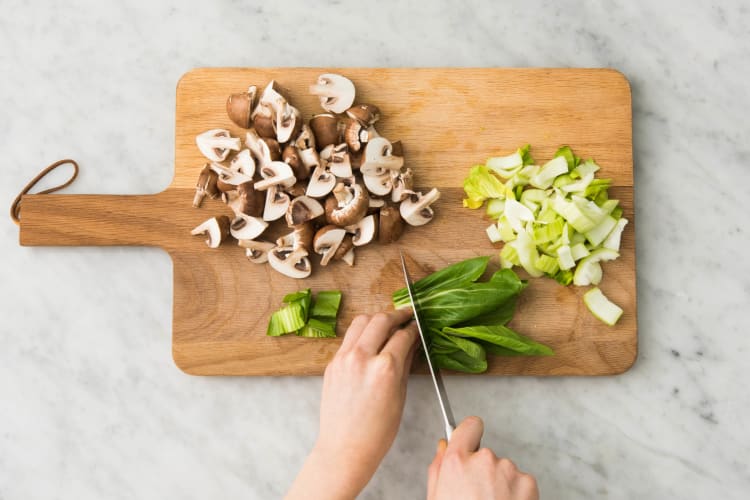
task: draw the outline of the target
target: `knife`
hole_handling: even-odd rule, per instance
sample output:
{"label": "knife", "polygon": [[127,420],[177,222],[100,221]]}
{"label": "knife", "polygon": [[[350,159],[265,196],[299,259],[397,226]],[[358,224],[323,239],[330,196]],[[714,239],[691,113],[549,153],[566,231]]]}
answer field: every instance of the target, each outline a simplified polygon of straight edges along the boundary
{"label": "knife", "polygon": [[400,250],[400,256],[407,290],[410,298],[415,320],[430,373],[436,392],[444,423],[446,439],[449,441],[452,433],[455,428],[455,421],[439,369],[433,366],[429,353],[429,346],[424,332],[420,314],[418,310],[418,305],[415,299],[415,293],[412,281],[408,271],[403,253]]}

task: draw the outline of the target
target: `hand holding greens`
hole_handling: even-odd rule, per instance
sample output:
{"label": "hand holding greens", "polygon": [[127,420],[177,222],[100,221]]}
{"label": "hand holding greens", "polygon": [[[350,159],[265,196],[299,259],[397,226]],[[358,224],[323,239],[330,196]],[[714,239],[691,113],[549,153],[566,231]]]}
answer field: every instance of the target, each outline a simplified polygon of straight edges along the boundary
{"label": "hand holding greens", "polygon": [[[438,367],[470,373],[481,373],[487,369],[486,352],[501,355],[550,355],[554,352],[549,348],[515,332],[506,326],[512,318],[518,296],[526,285],[511,269],[503,269],[495,272],[488,281],[477,281],[485,273],[490,257],[478,257],[465,260],[438,271],[414,283],[415,298],[430,346],[431,359]],[[396,308],[411,306],[408,290],[403,288],[393,293],[393,303]]]}

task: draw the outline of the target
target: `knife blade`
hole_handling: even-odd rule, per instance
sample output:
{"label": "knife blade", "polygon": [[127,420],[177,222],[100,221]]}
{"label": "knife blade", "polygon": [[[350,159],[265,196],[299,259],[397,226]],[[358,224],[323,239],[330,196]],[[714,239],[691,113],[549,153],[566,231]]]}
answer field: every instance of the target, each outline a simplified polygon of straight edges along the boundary
{"label": "knife blade", "polygon": [[429,346],[423,329],[423,325],[416,300],[413,284],[408,271],[403,253],[400,250],[400,255],[403,272],[407,290],[409,295],[419,335],[425,355],[430,373],[437,396],[444,423],[446,439],[449,441],[452,433],[455,428],[455,421],[439,369],[433,366],[429,351]]}

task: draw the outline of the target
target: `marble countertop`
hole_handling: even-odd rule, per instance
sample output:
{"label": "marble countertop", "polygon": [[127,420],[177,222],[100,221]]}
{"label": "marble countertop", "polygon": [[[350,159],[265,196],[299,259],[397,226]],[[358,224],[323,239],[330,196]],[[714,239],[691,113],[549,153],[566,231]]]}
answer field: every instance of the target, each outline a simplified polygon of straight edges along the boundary
{"label": "marble countertop", "polygon": [[[544,498],[746,499],[750,491],[749,368],[750,241],[748,237],[750,133],[748,118],[750,62],[750,15],[744,2],[579,2],[475,2],[458,10],[452,2],[376,2],[353,7],[334,0],[311,9],[299,0],[282,8],[267,2],[180,2],[175,8],[160,2],[72,1],[42,10],[27,1],[5,0],[0,21],[0,138],[3,148],[1,199],[8,206],[16,192],[39,168],[61,157],[75,157],[84,169],[69,193],[158,193],[172,178],[175,86],[181,74],[197,66],[472,66],[615,67],[629,77],[633,90],[640,354],[636,365],[623,376],[602,378],[449,378],[447,384],[456,413],[482,415],[488,424],[485,443],[537,475]],[[172,287],[170,258],[160,250],[137,248],[19,248],[17,228],[6,218],[0,224],[2,321],[0,331],[0,499],[271,498],[282,496],[315,438],[321,378],[203,378],[186,376],[172,364],[170,343]],[[362,498],[423,498],[425,472],[441,429],[429,380],[418,376],[411,381],[404,420],[397,441]]]}

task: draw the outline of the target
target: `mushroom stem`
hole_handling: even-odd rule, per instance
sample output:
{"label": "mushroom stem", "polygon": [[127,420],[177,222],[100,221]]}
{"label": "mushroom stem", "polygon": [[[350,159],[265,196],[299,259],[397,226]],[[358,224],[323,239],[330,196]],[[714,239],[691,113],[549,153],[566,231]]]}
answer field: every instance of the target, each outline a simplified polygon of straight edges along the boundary
{"label": "mushroom stem", "polygon": [[310,94],[321,97],[325,97],[328,98],[332,97],[336,97],[340,94],[335,88],[330,85],[314,84],[309,86],[309,90]]}

